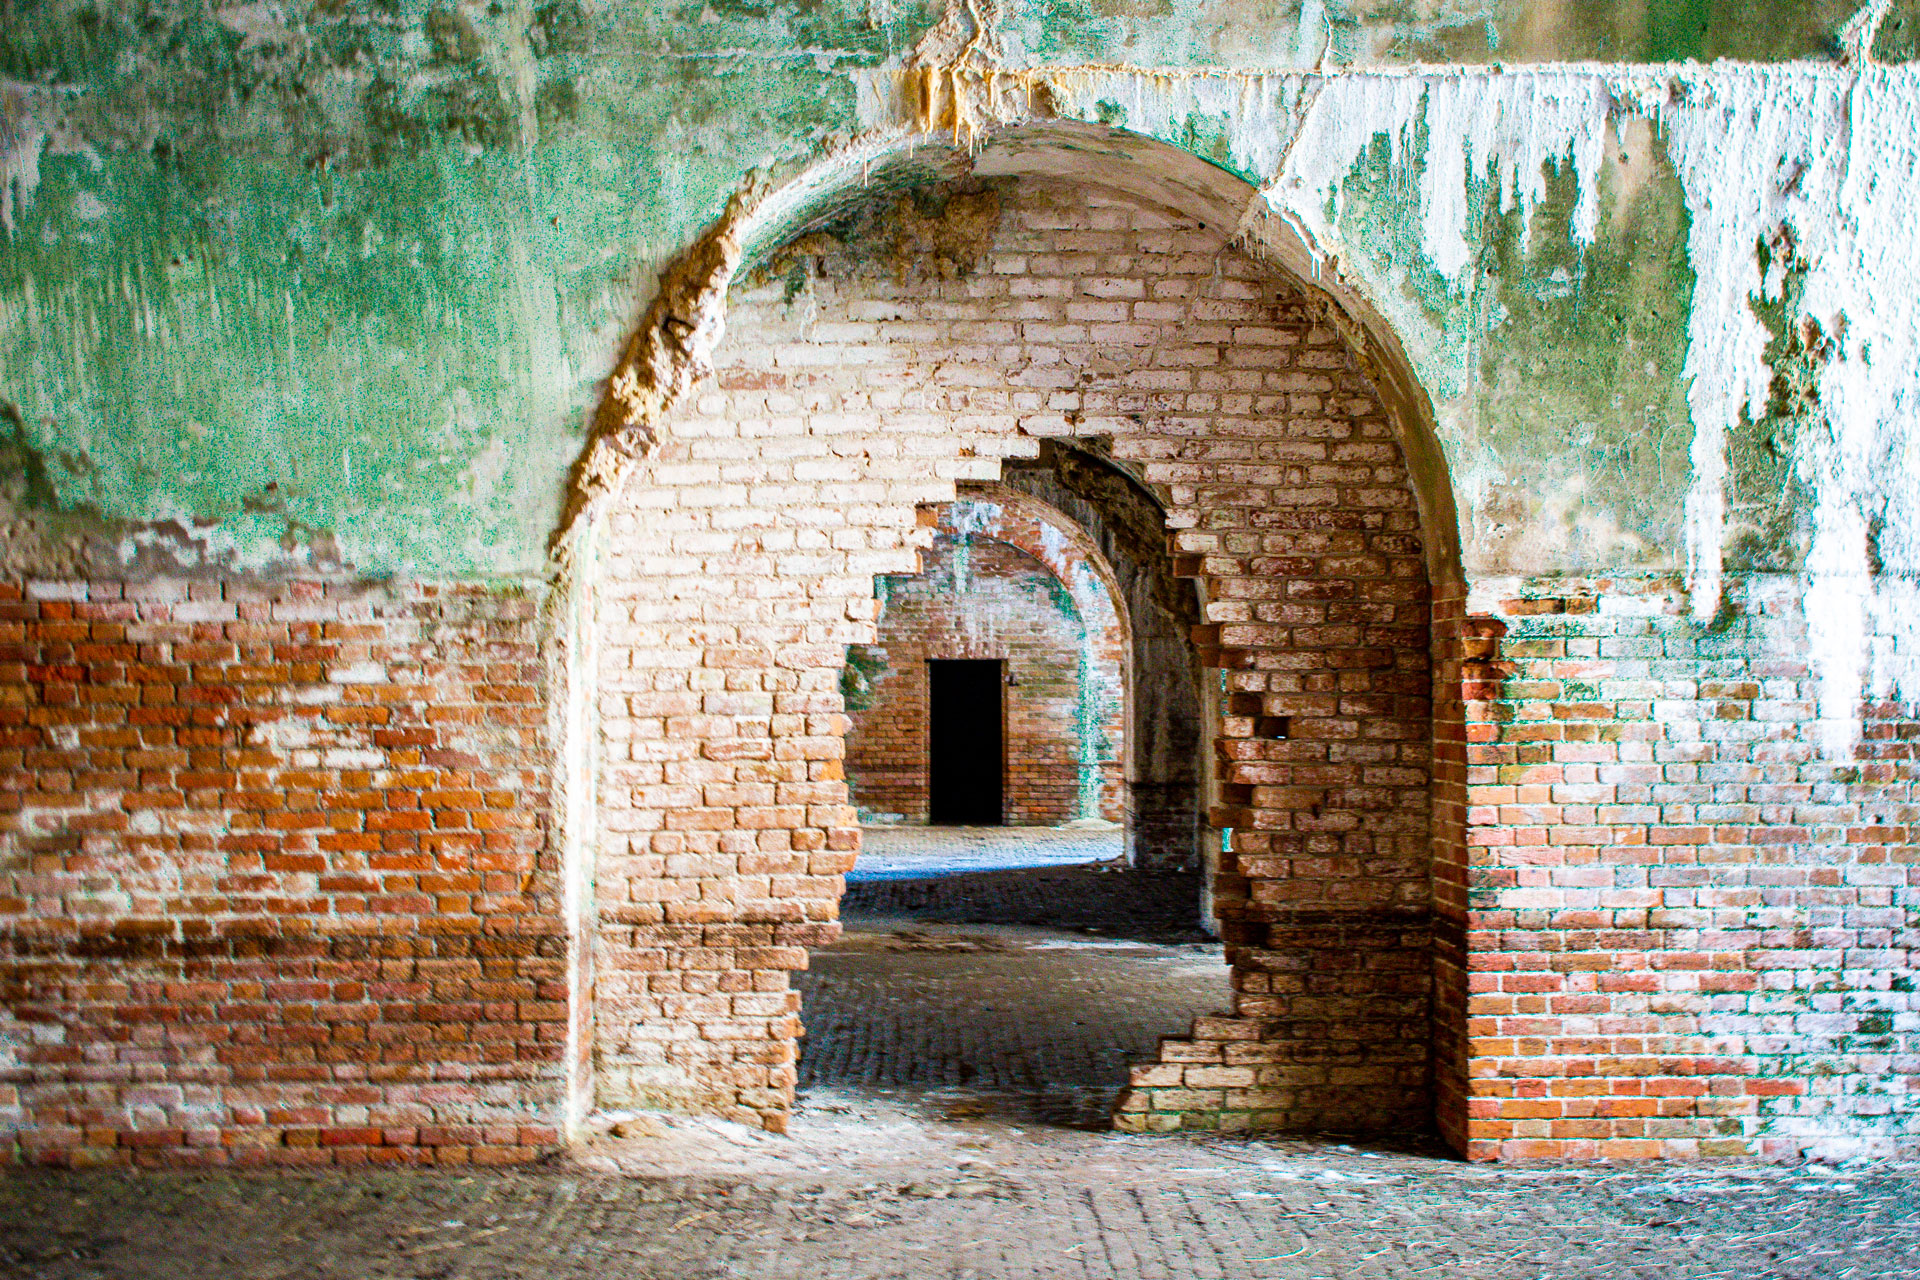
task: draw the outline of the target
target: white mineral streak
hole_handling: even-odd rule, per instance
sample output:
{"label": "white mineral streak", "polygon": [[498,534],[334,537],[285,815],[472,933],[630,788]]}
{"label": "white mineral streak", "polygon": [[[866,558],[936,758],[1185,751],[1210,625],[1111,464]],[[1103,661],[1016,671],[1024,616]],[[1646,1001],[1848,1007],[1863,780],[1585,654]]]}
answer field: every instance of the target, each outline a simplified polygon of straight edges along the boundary
{"label": "white mineral streak", "polygon": [[1519,208],[1529,235],[1534,209],[1545,199],[1548,169],[1571,163],[1578,185],[1578,201],[1567,232],[1577,244],[1591,245],[1598,229],[1598,174],[1611,101],[1610,86],[1603,76],[1531,71],[1504,73],[1359,74],[1324,79],[1265,195],[1322,243],[1335,243],[1343,183],[1377,136],[1386,135],[1394,168],[1404,173],[1423,125],[1426,138],[1419,187],[1423,255],[1447,281],[1459,284],[1474,254],[1468,238],[1475,225],[1470,199],[1491,176],[1505,212]]}
{"label": "white mineral streak", "polygon": [[[1415,346],[1415,364],[1448,369],[1447,353],[1417,348],[1438,335],[1365,275],[1368,245],[1347,245],[1341,232],[1341,188],[1377,136],[1386,135],[1398,176],[1418,184],[1422,256],[1450,283],[1465,279],[1473,257],[1468,184],[1496,165],[1503,202],[1529,216],[1544,194],[1546,165],[1571,162],[1580,187],[1569,236],[1590,245],[1598,231],[1598,175],[1609,115],[1651,115],[1664,130],[1691,218],[1689,252],[1695,276],[1685,369],[1694,431],[1691,481],[1685,502],[1688,574],[1694,616],[1705,621],[1720,609],[1727,531],[1728,432],[1765,413],[1772,372],[1764,357],[1771,336],[1753,303],[1780,300],[1788,248],[1805,264],[1803,315],[1817,321],[1837,348],[1819,378],[1821,424],[1803,432],[1794,464],[1815,497],[1805,599],[1823,745],[1832,759],[1848,756],[1860,734],[1860,698],[1920,695],[1920,431],[1920,306],[1920,77],[1910,68],[1760,67],[1724,65],[1639,71],[1617,67],[1486,75],[1350,76],[1325,82],[1265,197],[1325,256],[1342,256]],[[1763,279],[1757,246],[1772,243],[1773,272]],[[1416,124],[1426,132],[1425,156],[1409,158]],[[1882,571],[1870,572],[1869,536]]]}
{"label": "white mineral streak", "polygon": [[1839,40],[1850,61],[1860,64],[1868,61],[1880,27],[1890,14],[1894,0],[1867,0],[1848,22],[1843,25],[1839,33]]}
{"label": "white mineral streak", "polygon": [[1685,505],[1688,572],[1695,618],[1709,619],[1721,606],[1724,539],[1727,533],[1727,436],[1745,414],[1756,419],[1765,413],[1771,375],[1763,356],[1771,336],[1752,311],[1755,299],[1778,300],[1785,276],[1777,267],[1784,244],[1772,247],[1777,270],[1762,280],[1757,246],[1776,235],[1792,204],[1804,204],[1802,185],[1812,175],[1807,170],[1844,136],[1845,113],[1831,80],[1802,72],[1755,69],[1733,82],[1682,80],[1656,109],[1692,215],[1688,252],[1696,275],[1685,368],[1694,436],[1691,448],[1692,478]]}
{"label": "white mineral streak", "polygon": [[0,83],[0,225],[10,235],[14,232],[16,201],[23,204],[32,197],[39,184],[39,160],[47,140],[47,129],[41,108],[43,89],[8,81]]}
{"label": "white mineral streak", "polygon": [[1296,30],[1292,62],[1295,67],[1309,68],[1321,63],[1331,45],[1333,30],[1327,20],[1323,0],[1303,0]]}
{"label": "white mineral streak", "polygon": [[[1843,358],[1825,368],[1821,385],[1831,433],[1813,440],[1822,456],[1810,461],[1821,493],[1820,513],[1852,507],[1879,521],[1873,549],[1881,572],[1863,585],[1870,619],[1869,694],[1920,699],[1920,121],[1920,69],[1909,66],[1865,69],[1851,93],[1850,148],[1839,199],[1848,216],[1832,220],[1847,237],[1844,260],[1836,253],[1807,284],[1808,309],[1847,316]],[[1843,555],[1851,550],[1843,530],[1816,529],[1816,551]]]}
{"label": "white mineral streak", "polygon": [[[1226,142],[1230,167],[1244,174],[1270,174],[1279,166],[1292,137],[1310,77],[1280,73],[1188,74],[1157,76],[1122,68],[1048,69],[1044,75],[1054,109],[1065,117],[1087,120],[1110,119],[1133,132],[1175,140],[1192,138],[1196,129],[1207,128]],[[1204,139],[1194,145],[1204,152]]]}
{"label": "white mineral streak", "polygon": [[[1854,81],[1831,76],[1824,87],[1833,105],[1821,104],[1839,127],[1805,157],[1806,171],[1791,187],[1783,217],[1808,264],[1801,312],[1821,325],[1838,350],[1820,372],[1819,397],[1824,429],[1803,430],[1795,465],[1816,493],[1806,601],[1813,667],[1819,681],[1822,734],[1831,758],[1850,750],[1860,731],[1856,709],[1861,698],[1920,697],[1920,379],[1920,105],[1920,76],[1911,68],[1868,68]],[[1795,128],[1769,100],[1761,131]]]}
{"label": "white mineral streak", "polygon": [[[1695,614],[1705,618],[1719,606],[1722,544],[1730,523],[1724,494],[1727,432],[1765,413],[1771,374],[1763,358],[1770,335],[1751,304],[1781,299],[1788,253],[1805,266],[1799,310],[1786,323],[1817,322],[1835,350],[1819,373],[1818,422],[1801,430],[1794,461],[1799,478],[1815,495],[1804,599],[1823,746],[1831,759],[1846,757],[1859,737],[1861,698],[1920,695],[1920,620],[1914,575],[1920,570],[1920,354],[1915,315],[1920,286],[1920,79],[1910,69],[1869,67],[1859,74],[1829,69],[1760,69],[1688,77],[1658,114],[1686,192],[1692,223],[1689,251],[1697,278],[1689,329],[1694,475],[1687,512]],[[1762,276],[1758,245],[1769,244],[1771,269]]]}

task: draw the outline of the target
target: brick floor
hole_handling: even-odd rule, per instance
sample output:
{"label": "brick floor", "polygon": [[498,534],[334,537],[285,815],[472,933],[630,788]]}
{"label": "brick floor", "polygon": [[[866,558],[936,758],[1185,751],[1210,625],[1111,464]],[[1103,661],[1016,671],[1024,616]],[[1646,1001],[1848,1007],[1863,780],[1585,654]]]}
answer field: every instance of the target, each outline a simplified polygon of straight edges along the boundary
{"label": "brick floor", "polygon": [[968,871],[933,876],[875,879],[850,884],[842,901],[842,918],[849,929],[880,928],[899,921],[1024,925],[1167,943],[1204,942],[1199,917],[1199,876],[1171,872],[1147,872],[1093,865],[1043,865],[1023,868]]}
{"label": "brick floor", "polygon": [[736,1145],[752,1158],[710,1156],[705,1174],[663,1162],[642,1143],[601,1142],[584,1157],[597,1167],[456,1175],[381,1171],[270,1176],[29,1172],[0,1180],[0,1274],[46,1279],[285,1280],[505,1280],[522,1277],[658,1280],[922,1280],[1106,1279],[1144,1280],[1419,1277],[1726,1280],[1920,1276],[1920,1167],[1466,1165],[1419,1152],[1312,1143],[1032,1131],[992,1118],[951,1118],[867,1105],[801,1109],[793,1138],[739,1134]]}
{"label": "brick floor", "polygon": [[1160,1036],[1186,1034],[1194,1017],[1219,1012],[1229,1004],[1228,971],[1218,945],[1166,946],[1033,929],[926,925],[887,932],[852,931],[836,946],[814,952],[811,970],[796,976],[807,1033],[800,1063],[802,1103],[813,1086],[925,1089],[957,1086],[1020,1100],[1014,1111],[1046,1122],[1104,1126],[1131,1062],[1152,1058]]}
{"label": "brick floor", "polygon": [[[848,936],[802,976],[809,1024],[801,1104],[787,1138],[711,1120],[615,1114],[570,1158],[539,1169],[451,1173],[378,1170],[273,1175],[14,1171],[0,1181],[0,1275],[45,1280],[794,1280],[1360,1280],[1436,1277],[1481,1280],[1863,1280],[1920,1276],[1920,1165],[1461,1164],[1419,1137],[1380,1145],[1207,1136],[1139,1137],[1095,1128],[1109,1072],[1161,1026],[1224,994],[1224,967],[1210,945],[1125,936],[1164,928],[1185,888],[1131,873],[1045,866],[855,886]],[[1015,924],[941,923],[940,916],[1021,917]]]}
{"label": "brick floor", "polygon": [[813,950],[810,970],[795,975],[806,1031],[799,1068],[799,1086],[907,1090],[967,1087],[981,1106],[1039,1123],[1104,1127],[1131,1063],[1153,1058],[1160,1037],[1188,1034],[1194,1017],[1224,1012],[1230,1004],[1229,975],[1222,950],[1197,928],[1198,880],[1188,875],[1138,872],[1111,861],[1121,850],[1120,832],[1064,829],[869,827],[861,860],[878,864],[874,877],[851,885],[841,907],[847,933],[835,946]]}

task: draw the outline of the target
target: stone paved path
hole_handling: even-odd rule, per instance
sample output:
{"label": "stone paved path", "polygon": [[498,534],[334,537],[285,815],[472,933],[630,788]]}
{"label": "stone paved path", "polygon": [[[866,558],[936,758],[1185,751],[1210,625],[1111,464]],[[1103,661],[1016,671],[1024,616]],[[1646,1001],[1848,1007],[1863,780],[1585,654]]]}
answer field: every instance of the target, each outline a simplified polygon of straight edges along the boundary
{"label": "stone paved path", "polygon": [[1187,1034],[1194,1017],[1224,1011],[1231,1001],[1224,955],[1197,927],[1198,881],[1190,875],[1140,873],[1111,862],[1062,864],[1057,858],[1119,851],[1119,832],[1042,829],[911,827],[867,830],[868,852],[881,859],[889,874],[851,885],[841,905],[846,932],[839,944],[814,951],[809,971],[796,975],[806,1032],[800,1065],[800,1087],[919,1089],[966,1086],[1003,1112],[1044,1123],[1104,1128],[1130,1062],[1151,1058],[1160,1036]]}
{"label": "stone paved path", "polygon": [[1159,1036],[1186,1034],[1194,1017],[1223,1011],[1229,1003],[1228,970],[1218,944],[1171,946],[1029,928],[924,924],[862,917],[837,946],[814,952],[810,970],[796,976],[806,1031],[799,1073],[803,1091],[818,1086],[921,1089],[961,1086],[1009,1099],[1010,1112],[1051,1123],[1104,1127],[1129,1063],[1152,1056]]}

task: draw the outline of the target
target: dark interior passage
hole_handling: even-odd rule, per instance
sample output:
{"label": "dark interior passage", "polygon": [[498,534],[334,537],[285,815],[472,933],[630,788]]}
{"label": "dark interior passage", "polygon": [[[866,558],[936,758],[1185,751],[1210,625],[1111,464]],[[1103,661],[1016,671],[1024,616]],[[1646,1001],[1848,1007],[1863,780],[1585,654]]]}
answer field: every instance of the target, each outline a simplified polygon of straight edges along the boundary
{"label": "dark interior passage", "polygon": [[998,660],[929,660],[929,820],[936,825],[994,826],[1004,822],[1004,748],[1003,663]]}

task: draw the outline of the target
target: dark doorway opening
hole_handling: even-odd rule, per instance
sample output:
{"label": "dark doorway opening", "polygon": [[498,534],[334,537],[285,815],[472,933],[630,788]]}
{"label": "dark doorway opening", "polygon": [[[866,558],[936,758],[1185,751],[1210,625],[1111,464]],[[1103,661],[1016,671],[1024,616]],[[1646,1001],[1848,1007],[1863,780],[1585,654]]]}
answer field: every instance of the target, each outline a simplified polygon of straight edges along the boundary
{"label": "dark doorway opening", "polygon": [[929,660],[929,822],[935,825],[996,826],[1004,821],[1004,756],[1003,661],[969,659],[965,660]]}

